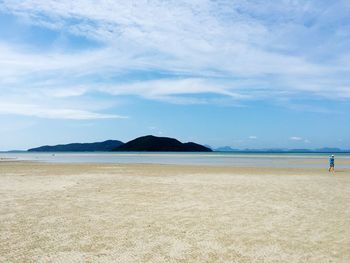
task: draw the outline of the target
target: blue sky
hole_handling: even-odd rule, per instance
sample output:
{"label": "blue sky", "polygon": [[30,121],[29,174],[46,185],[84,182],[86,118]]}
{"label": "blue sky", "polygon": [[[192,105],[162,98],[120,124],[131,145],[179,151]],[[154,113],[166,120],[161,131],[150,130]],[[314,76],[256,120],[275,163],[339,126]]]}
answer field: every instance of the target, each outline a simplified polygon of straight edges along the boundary
{"label": "blue sky", "polygon": [[273,1],[243,0],[144,1],[32,0],[0,0],[0,150],[23,149],[45,144],[101,141],[107,139],[119,139],[125,141],[147,134],[175,137],[183,141],[194,141],[216,147],[228,145],[237,148],[316,148],[326,146],[350,148],[350,1],[294,0]]}

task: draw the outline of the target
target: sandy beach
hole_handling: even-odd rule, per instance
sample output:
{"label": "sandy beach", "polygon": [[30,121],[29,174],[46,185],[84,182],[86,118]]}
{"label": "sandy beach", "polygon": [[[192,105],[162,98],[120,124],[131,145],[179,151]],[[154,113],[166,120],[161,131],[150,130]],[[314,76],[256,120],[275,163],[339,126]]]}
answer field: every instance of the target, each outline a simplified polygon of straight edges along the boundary
{"label": "sandy beach", "polygon": [[350,262],[350,170],[342,169],[331,175],[324,169],[228,167],[183,166],[177,165],[55,164],[28,162],[0,161],[0,262],[319,262]]}

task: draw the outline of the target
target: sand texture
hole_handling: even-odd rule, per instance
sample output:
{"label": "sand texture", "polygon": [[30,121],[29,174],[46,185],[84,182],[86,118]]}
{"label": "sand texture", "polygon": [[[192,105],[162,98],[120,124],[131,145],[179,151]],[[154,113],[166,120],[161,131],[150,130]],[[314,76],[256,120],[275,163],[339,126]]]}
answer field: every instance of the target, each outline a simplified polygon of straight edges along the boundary
{"label": "sand texture", "polygon": [[318,262],[350,262],[350,170],[341,170],[331,176],[327,171],[319,169],[285,169],[212,167],[158,165],[57,164],[45,164],[25,162],[4,162],[0,163],[0,262]]}

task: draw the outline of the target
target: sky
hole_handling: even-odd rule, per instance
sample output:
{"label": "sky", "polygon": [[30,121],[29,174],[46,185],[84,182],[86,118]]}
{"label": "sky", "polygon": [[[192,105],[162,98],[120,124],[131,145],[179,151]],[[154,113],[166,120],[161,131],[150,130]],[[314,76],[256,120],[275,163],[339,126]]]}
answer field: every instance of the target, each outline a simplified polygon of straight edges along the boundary
{"label": "sky", "polygon": [[177,138],[184,142],[193,141],[214,147],[229,146],[236,148],[303,148],[336,147],[350,150],[350,0],[190,0],[140,0],[136,1],[86,0],[0,0],[0,150],[25,149],[42,145],[77,142],[89,142],[117,139],[125,142],[139,136],[150,134]]}

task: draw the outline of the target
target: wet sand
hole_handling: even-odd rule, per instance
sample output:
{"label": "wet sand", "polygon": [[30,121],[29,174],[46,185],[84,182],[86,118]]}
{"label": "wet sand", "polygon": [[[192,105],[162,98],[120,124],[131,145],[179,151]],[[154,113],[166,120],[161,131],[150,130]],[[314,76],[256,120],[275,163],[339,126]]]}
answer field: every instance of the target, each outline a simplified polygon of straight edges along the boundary
{"label": "wet sand", "polygon": [[0,262],[350,262],[350,170],[342,169],[331,175],[324,169],[275,168],[182,166],[174,165],[52,164],[28,162],[0,161]]}

